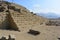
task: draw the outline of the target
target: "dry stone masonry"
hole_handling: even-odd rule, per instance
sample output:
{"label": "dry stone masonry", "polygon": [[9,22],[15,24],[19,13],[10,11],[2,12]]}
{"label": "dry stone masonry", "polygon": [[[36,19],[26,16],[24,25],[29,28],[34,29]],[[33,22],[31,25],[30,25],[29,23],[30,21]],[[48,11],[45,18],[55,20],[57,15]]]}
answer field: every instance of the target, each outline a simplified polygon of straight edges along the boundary
{"label": "dry stone masonry", "polygon": [[[24,27],[29,28],[34,25],[39,24],[42,22],[44,22],[42,21],[46,19],[42,19],[42,17],[39,17],[33,14],[28,10],[24,7],[14,4],[8,3],[10,2],[3,1],[2,5],[1,3],[0,6],[0,29],[11,30],[19,31],[20,30],[24,30]],[[40,20],[41,18],[42,20]],[[38,22],[39,22],[39,23],[38,24]]]}

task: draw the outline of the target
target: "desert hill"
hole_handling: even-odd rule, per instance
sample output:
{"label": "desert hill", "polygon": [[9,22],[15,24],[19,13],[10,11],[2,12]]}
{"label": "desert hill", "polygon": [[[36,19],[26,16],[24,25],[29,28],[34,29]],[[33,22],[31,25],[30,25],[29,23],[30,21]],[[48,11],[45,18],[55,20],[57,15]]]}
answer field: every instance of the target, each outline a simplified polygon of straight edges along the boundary
{"label": "desert hill", "polygon": [[[33,14],[32,12],[29,11],[28,9],[26,9],[26,8],[13,3],[13,4],[5,1],[3,3],[0,4],[0,14],[1,16],[0,16],[1,18],[0,19],[1,22],[0,23],[1,25],[0,25],[1,27],[0,28],[5,29],[6,28],[8,29],[8,25],[10,25],[10,27],[17,30],[18,28],[25,27],[26,28],[26,27],[29,27],[37,24],[43,23],[45,20],[43,17],[40,17]],[[8,12],[9,9],[9,12]],[[18,29],[21,30],[21,29]],[[10,8],[8,9],[8,8]],[[7,24],[9,24],[7,25]],[[17,27],[19,27],[17,28]],[[39,23],[38,22],[39,22]],[[16,27],[16,28],[15,27]],[[17,29],[16,28],[17,28]]]}
{"label": "desert hill", "polygon": [[[60,37],[60,27],[59,26],[47,26],[47,25],[45,25],[45,22],[46,22],[50,20],[47,20],[47,19],[41,16],[38,16],[32,12],[31,12],[28,9],[20,5],[18,5],[14,3],[10,3],[11,2],[3,1],[2,3],[0,2],[0,40],[3,40],[3,38],[1,39],[2,36],[6,37],[6,39],[8,39],[8,35],[11,35],[12,38],[15,38],[15,40],[59,40]],[[28,33],[29,31],[30,30],[32,32],[32,34],[30,34]],[[36,32],[37,34],[40,33],[39,35],[35,35]],[[10,40],[13,40],[10,38]],[[34,30],[33,32],[32,30]],[[38,33],[37,33],[38,30]],[[31,30],[31,29],[33,29]],[[10,37],[10,36],[9,36]],[[13,39],[14,40],[14,39]]]}

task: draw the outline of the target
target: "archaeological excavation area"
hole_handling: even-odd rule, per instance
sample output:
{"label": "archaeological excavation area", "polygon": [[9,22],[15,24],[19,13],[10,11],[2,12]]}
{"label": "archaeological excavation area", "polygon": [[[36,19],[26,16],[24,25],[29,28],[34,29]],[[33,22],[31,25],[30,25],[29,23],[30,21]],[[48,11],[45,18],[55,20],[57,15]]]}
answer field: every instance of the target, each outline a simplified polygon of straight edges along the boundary
{"label": "archaeological excavation area", "polygon": [[[58,21],[57,23],[54,21],[52,22],[48,20],[48,19],[41,16],[38,16],[32,12],[31,12],[26,8],[20,5],[14,3],[6,2],[8,1],[3,1],[2,5],[0,1],[0,40],[60,40],[60,26],[56,24],[58,23],[59,25]],[[53,26],[53,24],[54,24],[54,25]]]}

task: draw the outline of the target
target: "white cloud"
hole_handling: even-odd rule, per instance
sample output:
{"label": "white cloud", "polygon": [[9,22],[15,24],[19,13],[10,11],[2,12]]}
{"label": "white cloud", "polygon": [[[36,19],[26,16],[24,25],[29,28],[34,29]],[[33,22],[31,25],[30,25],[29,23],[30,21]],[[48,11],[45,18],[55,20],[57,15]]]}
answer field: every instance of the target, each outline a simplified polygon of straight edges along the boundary
{"label": "white cloud", "polygon": [[41,9],[40,4],[34,4],[31,10],[30,8],[30,11],[33,11],[35,13],[41,13],[39,12],[47,13],[51,10],[47,9]]}
{"label": "white cloud", "polygon": [[58,14],[60,14],[60,9],[42,9],[39,11],[45,13],[52,12]]}
{"label": "white cloud", "polygon": [[41,9],[39,4],[35,4],[31,7],[33,8],[29,10],[32,11],[35,13],[36,13],[40,12],[40,8]]}
{"label": "white cloud", "polygon": [[[51,12],[56,14],[59,15],[60,15],[60,0],[42,0],[44,1],[40,0],[36,0],[38,1],[34,0],[35,3],[33,3],[32,9],[29,9],[35,13],[41,13],[39,12],[47,13]],[[33,0],[31,0],[31,1],[32,1]]]}
{"label": "white cloud", "polygon": [[60,9],[56,8],[50,8],[52,9],[48,8],[42,9],[41,8],[40,4],[34,4],[31,10],[30,8],[30,11],[33,11],[35,13],[46,13],[50,12],[54,13],[58,15],[60,14]]}

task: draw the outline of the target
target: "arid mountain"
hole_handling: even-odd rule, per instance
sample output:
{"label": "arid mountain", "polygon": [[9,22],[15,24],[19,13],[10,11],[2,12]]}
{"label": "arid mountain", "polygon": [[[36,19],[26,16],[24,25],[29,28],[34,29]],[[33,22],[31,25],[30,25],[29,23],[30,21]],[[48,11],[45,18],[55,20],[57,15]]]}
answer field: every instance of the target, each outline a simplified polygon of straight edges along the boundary
{"label": "arid mountain", "polygon": [[50,12],[48,13],[37,13],[37,15],[42,16],[48,18],[58,18],[60,16],[55,13]]}

